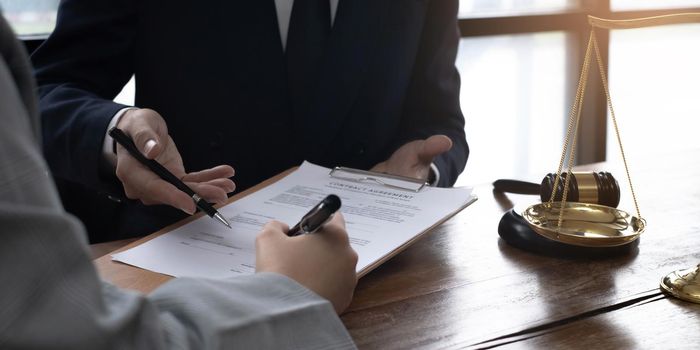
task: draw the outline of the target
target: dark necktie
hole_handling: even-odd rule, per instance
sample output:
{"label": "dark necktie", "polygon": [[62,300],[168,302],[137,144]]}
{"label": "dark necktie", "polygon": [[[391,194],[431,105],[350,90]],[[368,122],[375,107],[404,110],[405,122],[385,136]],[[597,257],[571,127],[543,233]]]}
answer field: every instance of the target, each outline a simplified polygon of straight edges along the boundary
{"label": "dark necktie", "polygon": [[319,81],[319,73],[331,29],[330,0],[295,0],[292,9],[286,46],[287,68],[290,92],[295,117],[302,118],[307,114]]}

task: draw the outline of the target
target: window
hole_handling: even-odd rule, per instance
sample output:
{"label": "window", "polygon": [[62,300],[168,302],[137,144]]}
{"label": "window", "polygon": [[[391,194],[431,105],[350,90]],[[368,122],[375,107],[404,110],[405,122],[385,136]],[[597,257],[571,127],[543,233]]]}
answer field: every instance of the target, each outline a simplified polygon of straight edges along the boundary
{"label": "window", "polygon": [[611,7],[613,11],[634,10],[642,10],[665,9],[696,7],[700,5],[700,1],[696,0],[611,0]]}
{"label": "window", "polygon": [[[700,129],[700,106],[697,102],[700,91],[700,68],[697,63],[700,62],[700,24],[678,25],[615,31],[611,32],[610,51],[610,86],[613,103],[625,150],[629,157],[641,158],[671,151],[682,151],[692,148],[700,148],[700,138],[696,135]],[[619,150],[615,137],[613,128],[609,119],[607,153],[611,160],[619,159]]]}
{"label": "window", "polygon": [[519,15],[541,13],[549,13],[571,9],[576,7],[577,0],[459,0],[459,18],[480,17],[485,17],[509,15]]}
{"label": "window", "polygon": [[0,8],[3,14],[19,37],[32,36],[44,36],[50,33],[55,28],[56,16],[59,0],[0,0]]}
{"label": "window", "polygon": [[460,44],[457,65],[462,79],[461,96],[461,107],[466,119],[466,135],[472,151],[465,172],[458,185],[490,182],[498,178],[553,171],[558,162],[564,131],[564,127],[570,96],[566,96],[566,55],[565,48],[566,34],[561,32],[463,38]]}

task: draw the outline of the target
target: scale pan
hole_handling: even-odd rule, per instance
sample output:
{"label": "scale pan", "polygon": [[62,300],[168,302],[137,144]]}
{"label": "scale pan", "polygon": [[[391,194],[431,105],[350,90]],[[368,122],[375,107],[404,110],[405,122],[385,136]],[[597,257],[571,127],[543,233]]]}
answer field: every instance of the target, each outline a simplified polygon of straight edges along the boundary
{"label": "scale pan", "polygon": [[697,267],[673,272],[662,279],[660,287],[663,291],[676,297],[684,300],[700,304],[700,264]]}
{"label": "scale pan", "polygon": [[549,239],[571,245],[590,247],[609,247],[618,246],[630,243],[639,237],[645,228],[645,221],[633,216],[626,212],[618,209],[602,205],[574,202],[565,202],[561,227],[558,226],[561,204],[560,202],[552,203],[547,202],[530,206],[521,214],[535,232]]}

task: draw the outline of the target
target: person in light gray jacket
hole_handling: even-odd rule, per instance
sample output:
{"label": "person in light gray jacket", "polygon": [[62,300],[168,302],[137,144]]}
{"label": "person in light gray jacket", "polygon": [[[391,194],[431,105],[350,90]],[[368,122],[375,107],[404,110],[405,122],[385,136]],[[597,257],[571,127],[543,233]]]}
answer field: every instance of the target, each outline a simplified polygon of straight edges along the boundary
{"label": "person in light gray jacket", "polygon": [[265,226],[256,243],[256,274],[232,279],[216,280],[181,278],[170,281],[149,295],[122,290],[100,280],[90,260],[83,226],[63,210],[39,147],[39,124],[29,64],[25,53],[0,13],[0,349],[212,349],[355,348],[352,340],[337,315],[349,305],[356,282],[355,268],[357,256],[350,246],[341,215],[325,226],[323,234],[286,238],[284,224],[272,222]]}

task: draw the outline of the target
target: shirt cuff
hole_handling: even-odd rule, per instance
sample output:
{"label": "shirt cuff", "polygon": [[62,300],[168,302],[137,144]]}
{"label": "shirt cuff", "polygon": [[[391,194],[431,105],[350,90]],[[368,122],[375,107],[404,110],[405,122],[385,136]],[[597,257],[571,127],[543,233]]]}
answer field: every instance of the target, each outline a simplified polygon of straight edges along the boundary
{"label": "shirt cuff", "polygon": [[114,170],[116,166],[116,155],[114,151],[114,141],[112,137],[108,134],[109,130],[117,125],[121,118],[127,111],[137,109],[139,109],[135,107],[128,107],[120,110],[113,116],[105,132],[102,151],[104,162],[107,169]]}
{"label": "shirt cuff", "polygon": [[439,170],[435,164],[431,162],[430,167],[430,172],[428,178],[429,185],[435,187],[439,182],[440,178],[440,174]]}

